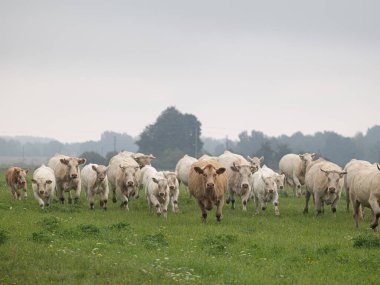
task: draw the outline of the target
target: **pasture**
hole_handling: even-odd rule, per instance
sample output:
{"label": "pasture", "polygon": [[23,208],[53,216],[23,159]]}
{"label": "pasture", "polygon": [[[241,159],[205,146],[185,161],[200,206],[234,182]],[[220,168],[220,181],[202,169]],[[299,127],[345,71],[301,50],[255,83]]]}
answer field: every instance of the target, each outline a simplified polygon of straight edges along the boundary
{"label": "pasture", "polygon": [[289,196],[280,195],[280,218],[274,215],[273,206],[269,205],[266,213],[255,215],[253,202],[249,201],[247,212],[242,212],[241,203],[238,198],[236,210],[232,210],[228,204],[224,206],[222,223],[215,220],[215,208],[210,213],[206,224],[201,223],[201,214],[195,199],[190,199],[182,187],[179,203],[181,214],[169,212],[167,220],[148,212],[147,204],[142,191],[139,199],[130,201],[130,212],[120,210],[119,203],[113,204],[110,198],[107,212],[100,209],[97,196],[94,212],[89,210],[83,192],[78,205],[60,205],[57,200],[45,210],[40,209],[32,194],[29,173],[28,200],[14,201],[0,173],[0,284],[379,284],[380,254],[380,233],[369,230],[370,216],[368,209],[364,221],[360,221],[360,230],[355,230],[352,213],[346,213],[344,196],[339,203],[336,218],[332,215],[329,206],[325,210],[325,215],[316,218],[312,202],[308,215],[303,215],[304,197],[296,199],[288,188]]}

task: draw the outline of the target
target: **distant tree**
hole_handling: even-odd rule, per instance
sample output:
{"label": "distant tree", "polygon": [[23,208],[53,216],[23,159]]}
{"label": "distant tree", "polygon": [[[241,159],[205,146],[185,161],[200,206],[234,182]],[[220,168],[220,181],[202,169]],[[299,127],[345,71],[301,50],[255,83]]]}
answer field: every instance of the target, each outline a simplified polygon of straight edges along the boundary
{"label": "distant tree", "polygon": [[105,158],[96,152],[89,151],[91,152],[85,152],[78,156],[87,160],[86,163],[87,164],[93,163],[95,164],[106,165],[108,164]]}
{"label": "distant tree", "polygon": [[161,155],[152,161],[152,164],[156,169],[161,170],[170,170],[174,171],[175,169],[176,163],[177,163],[179,159],[183,157],[185,153],[179,149],[177,148],[175,149],[168,149],[164,151]]}
{"label": "distant tree", "polygon": [[119,153],[117,152],[108,152],[106,155],[105,159],[107,166],[109,163],[109,162],[113,156],[117,155]]}
{"label": "distant tree", "polygon": [[184,153],[194,156],[196,156],[202,151],[203,143],[200,138],[201,134],[201,124],[195,116],[190,114],[182,114],[174,107],[169,107],[161,113],[154,124],[148,125],[140,135],[139,139],[136,143],[139,147],[139,152],[146,153],[152,153],[158,158],[164,155],[165,151],[177,149]]}

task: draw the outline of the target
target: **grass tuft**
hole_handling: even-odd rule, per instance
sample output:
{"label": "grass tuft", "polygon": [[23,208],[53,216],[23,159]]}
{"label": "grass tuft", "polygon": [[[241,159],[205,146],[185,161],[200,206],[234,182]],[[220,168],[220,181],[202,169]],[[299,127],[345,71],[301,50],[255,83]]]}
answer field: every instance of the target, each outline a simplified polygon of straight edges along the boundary
{"label": "grass tuft", "polygon": [[226,234],[219,234],[221,235],[209,236],[207,238],[203,239],[201,243],[203,247],[209,255],[219,255],[226,254],[227,252],[227,247],[231,244],[236,242],[237,241],[237,237],[236,235]]}
{"label": "grass tuft", "polygon": [[31,237],[30,240],[37,243],[50,243],[52,240],[48,233],[44,232],[46,231],[43,231],[39,232],[33,232]]}
{"label": "grass tuft", "polygon": [[97,234],[101,231],[100,230],[97,226],[90,224],[81,224],[80,226],[79,224],[79,229],[84,233],[93,234]]}
{"label": "grass tuft", "polygon": [[8,232],[3,229],[0,229],[0,245],[5,243],[8,239]]}
{"label": "grass tuft", "polygon": [[144,236],[142,240],[144,244],[147,249],[156,249],[161,247],[168,246],[169,244],[163,233],[160,232],[160,233],[149,235]]}
{"label": "grass tuft", "polygon": [[380,248],[380,237],[375,236],[370,234],[363,234],[353,238],[354,244],[353,242],[353,247],[355,248]]}

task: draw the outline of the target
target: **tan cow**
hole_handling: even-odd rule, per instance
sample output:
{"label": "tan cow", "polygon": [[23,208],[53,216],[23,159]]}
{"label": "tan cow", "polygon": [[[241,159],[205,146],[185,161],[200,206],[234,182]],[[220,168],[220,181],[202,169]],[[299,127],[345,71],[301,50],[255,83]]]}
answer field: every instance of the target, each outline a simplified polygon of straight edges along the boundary
{"label": "tan cow", "polygon": [[202,213],[202,221],[206,223],[207,215],[207,210],[210,211],[213,207],[214,203],[217,206],[216,215],[217,222],[222,220],[222,211],[224,203],[224,195],[227,190],[227,178],[226,169],[220,166],[220,164],[214,160],[201,160],[192,164],[189,177],[189,183],[188,185],[190,194],[196,198]]}
{"label": "tan cow", "polygon": [[49,160],[48,165],[51,169],[53,169],[56,181],[56,193],[62,204],[64,204],[65,199],[63,193],[64,191],[69,193],[68,203],[72,205],[72,199],[71,190],[75,190],[75,203],[77,203],[79,199],[81,190],[81,178],[79,168],[79,166],[86,163],[86,159],[83,158],[71,157],[60,154],[57,154]]}
{"label": "tan cow", "polygon": [[312,164],[311,167],[307,170],[305,178],[305,184],[306,188],[305,197],[305,201],[304,214],[308,213],[308,207],[309,199],[312,194],[314,199],[316,210],[318,215],[324,212],[324,204],[331,205],[332,212],[335,216],[336,210],[336,206],[340,198],[343,184],[343,180],[342,179],[346,172],[342,171],[341,167],[331,162],[324,160],[320,160]]}
{"label": "tan cow", "polygon": [[285,174],[287,183],[292,186],[294,195],[299,198],[301,195],[301,185],[304,185],[305,181],[306,170],[309,164],[314,160],[315,154],[313,153],[306,153],[302,154],[287,154],[282,157],[279,162],[279,168],[281,174]]}
{"label": "tan cow", "polygon": [[350,188],[350,197],[354,210],[354,217],[356,226],[358,229],[358,219],[360,212],[360,206],[366,207],[371,209],[372,217],[371,228],[376,231],[378,224],[378,220],[380,217],[380,167],[378,163],[376,168],[370,167],[358,170],[356,175],[353,178]]}
{"label": "tan cow", "polygon": [[24,169],[17,167],[11,167],[7,169],[5,173],[5,177],[7,185],[11,188],[11,193],[14,199],[22,200],[21,199],[21,194],[19,190],[19,189],[23,189],[24,193],[24,198],[27,199],[27,187],[26,174],[27,174],[29,170],[28,169]]}

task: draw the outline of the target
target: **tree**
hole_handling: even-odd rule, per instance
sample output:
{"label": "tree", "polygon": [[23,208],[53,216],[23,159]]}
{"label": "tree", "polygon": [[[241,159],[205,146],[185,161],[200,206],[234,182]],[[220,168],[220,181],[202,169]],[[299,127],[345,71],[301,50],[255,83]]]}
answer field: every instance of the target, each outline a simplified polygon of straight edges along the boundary
{"label": "tree", "polygon": [[195,116],[190,114],[182,114],[174,107],[169,107],[161,113],[154,124],[148,125],[140,135],[139,139],[136,143],[139,147],[139,152],[146,153],[151,153],[162,160],[162,155],[164,155],[166,150],[176,150],[196,157],[201,151],[203,144],[200,138],[201,134],[201,124]]}
{"label": "tree", "polygon": [[105,158],[96,152],[91,151],[89,152],[85,152],[79,156],[82,158],[85,158],[86,160],[86,164],[92,163],[102,165],[106,165],[108,164]]}

